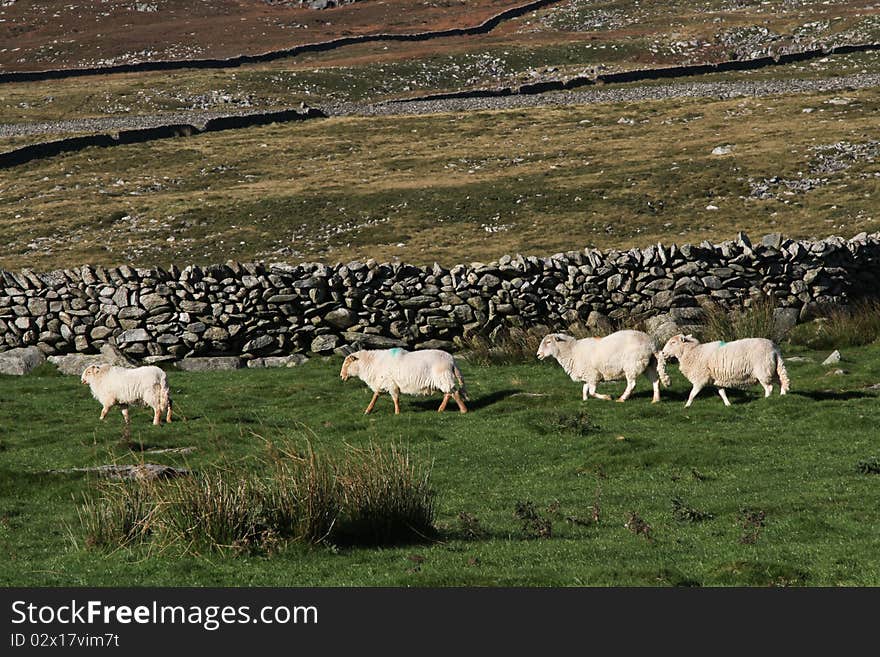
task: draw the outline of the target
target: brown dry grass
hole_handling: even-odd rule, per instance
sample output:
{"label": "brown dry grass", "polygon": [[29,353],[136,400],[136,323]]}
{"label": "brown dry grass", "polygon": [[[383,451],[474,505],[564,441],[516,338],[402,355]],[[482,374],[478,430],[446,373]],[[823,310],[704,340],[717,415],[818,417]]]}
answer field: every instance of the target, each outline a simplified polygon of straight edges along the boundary
{"label": "brown dry grass", "polygon": [[[848,92],[849,105],[827,104],[834,94],[715,101],[681,100],[408,117],[344,118],[258,128],[71,154],[0,172],[0,223],[9,246],[0,258],[0,267],[45,269],[88,262],[154,264],[260,259],[275,260],[321,259],[331,261],[370,257],[426,263],[493,259],[505,253],[545,254],[588,246],[629,248],[658,241],[695,242],[730,238],[740,229],[756,235],[774,231],[800,237],[876,230],[874,193],[880,164],[860,161],[847,171],[829,175],[829,183],[805,194],[763,201],[748,198],[748,179],[807,173],[814,146],[842,140],[861,143],[875,138],[880,91]],[[728,143],[737,146],[730,156],[711,156],[712,147]],[[618,123],[621,117],[634,119],[634,125]]]}

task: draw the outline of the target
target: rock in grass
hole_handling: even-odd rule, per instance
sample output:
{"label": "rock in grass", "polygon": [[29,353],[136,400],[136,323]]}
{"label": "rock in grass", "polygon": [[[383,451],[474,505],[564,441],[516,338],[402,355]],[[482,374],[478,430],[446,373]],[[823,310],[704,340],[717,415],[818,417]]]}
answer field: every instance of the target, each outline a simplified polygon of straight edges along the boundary
{"label": "rock in grass", "polygon": [[834,350],[822,363],[824,365],[832,365],[841,362],[841,355],[838,350]]}
{"label": "rock in grass", "polygon": [[50,356],[48,360],[55,365],[62,374],[74,376],[80,376],[86,367],[93,365],[108,364],[121,367],[132,367],[136,365],[129,359],[114,345],[107,343],[101,347],[101,353],[96,355],[74,354],[68,354],[60,356]]}
{"label": "rock in grass", "polygon": [[194,357],[184,358],[176,364],[178,368],[185,371],[229,371],[241,368],[241,359],[236,356],[230,356],[228,357]]}
{"label": "rock in grass", "polygon": [[295,367],[303,364],[309,360],[304,354],[292,354],[287,356],[266,357],[250,359],[247,363],[247,368],[266,368],[289,367]]}
{"label": "rock in grass", "polygon": [[25,375],[46,361],[45,355],[39,348],[33,346],[29,347],[17,348],[4,352],[0,352],[0,374],[13,375]]}
{"label": "rock in grass", "polygon": [[51,471],[64,473],[77,472],[94,473],[104,477],[115,479],[148,480],[161,479],[189,475],[190,471],[188,469],[150,463],[143,463],[134,465],[125,465],[115,464],[81,468],[76,468]]}

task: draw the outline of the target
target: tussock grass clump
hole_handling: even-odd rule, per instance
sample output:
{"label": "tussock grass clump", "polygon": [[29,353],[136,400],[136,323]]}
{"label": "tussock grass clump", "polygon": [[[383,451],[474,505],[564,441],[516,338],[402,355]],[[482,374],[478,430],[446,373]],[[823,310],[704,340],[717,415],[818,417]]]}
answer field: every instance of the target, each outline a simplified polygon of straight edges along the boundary
{"label": "tussock grass clump", "polygon": [[880,474],[880,460],[876,457],[871,457],[871,458],[859,460],[856,467],[858,472],[862,474]]}
{"label": "tussock grass clump", "polygon": [[739,310],[728,311],[716,304],[709,303],[704,305],[705,327],[702,338],[706,341],[731,341],[753,337],[760,337],[776,341],[783,337],[774,316],[776,305],[773,296],[765,296],[752,299],[750,306]]}
{"label": "tussock grass clump", "polygon": [[429,485],[429,470],[411,460],[409,454],[393,446],[386,450],[372,444],[369,448],[354,451],[355,457],[341,464],[335,469],[341,497],[342,514],[334,534],[335,542],[378,544],[397,543],[422,539],[434,535],[435,495]]}
{"label": "tussock grass clump", "polygon": [[514,517],[518,519],[522,524],[522,529],[523,533],[526,538],[551,538],[552,534],[552,524],[551,520],[540,514],[531,501],[518,501],[515,506],[514,511]]}
{"label": "tussock grass clump", "polygon": [[574,414],[565,414],[561,413],[555,416],[550,425],[552,429],[560,433],[573,434],[579,436],[586,436],[595,432],[597,428],[590,415],[585,411],[580,411]]}
{"label": "tussock grass clump", "polygon": [[121,482],[102,482],[94,493],[87,495],[77,511],[86,546],[90,548],[111,549],[142,542],[148,539],[152,531],[150,519],[154,506],[153,502],[152,483],[137,481],[125,481]]}
{"label": "tussock grass clump", "polygon": [[714,514],[703,510],[688,506],[681,498],[676,496],[672,500],[672,514],[674,519],[679,522],[699,523],[706,520],[710,520],[714,518]]}
{"label": "tussock grass clump", "polygon": [[813,349],[825,349],[863,346],[880,340],[880,299],[871,299],[858,302],[850,306],[828,308],[817,320],[795,327],[790,336],[790,341]]}
{"label": "tussock grass clump", "polygon": [[270,472],[217,469],[168,481],[136,482],[100,486],[97,493],[87,494],[78,512],[87,547],[113,549],[149,540],[161,548],[176,547],[186,552],[220,551],[273,553],[289,543],[389,544],[420,540],[434,533],[434,493],[429,484],[430,469],[411,460],[408,454],[395,448],[370,447],[358,450],[352,449],[340,460],[318,455],[310,449],[305,456],[274,450]]}
{"label": "tussock grass clump", "polygon": [[514,328],[507,331],[497,331],[493,337],[477,334],[461,339],[462,357],[470,363],[481,366],[530,362],[534,360],[541,341],[546,333],[532,329],[526,330]]}

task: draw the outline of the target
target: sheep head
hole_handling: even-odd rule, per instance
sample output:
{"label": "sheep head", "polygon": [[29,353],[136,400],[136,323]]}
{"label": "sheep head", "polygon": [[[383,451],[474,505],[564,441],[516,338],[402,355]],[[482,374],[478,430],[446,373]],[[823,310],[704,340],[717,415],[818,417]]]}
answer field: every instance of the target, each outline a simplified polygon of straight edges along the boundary
{"label": "sheep head", "polygon": [[691,335],[678,334],[670,338],[666,343],[662,350],[662,355],[667,358],[672,357],[679,358],[682,353],[691,346],[699,344],[698,340]]}
{"label": "sheep head", "polygon": [[102,365],[89,365],[83,372],[81,378],[81,383],[87,385],[100,378],[103,369],[107,367]]}
{"label": "sheep head", "polygon": [[555,357],[559,352],[559,347],[561,343],[569,342],[575,340],[570,336],[559,333],[553,333],[544,337],[540,344],[537,353],[538,360],[543,360],[548,357]]}
{"label": "sheep head", "polygon": [[357,353],[349,355],[344,359],[340,373],[340,377],[343,381],[347,381],[350,376],[358,376],[360,369],[359,357],[358,357]]}

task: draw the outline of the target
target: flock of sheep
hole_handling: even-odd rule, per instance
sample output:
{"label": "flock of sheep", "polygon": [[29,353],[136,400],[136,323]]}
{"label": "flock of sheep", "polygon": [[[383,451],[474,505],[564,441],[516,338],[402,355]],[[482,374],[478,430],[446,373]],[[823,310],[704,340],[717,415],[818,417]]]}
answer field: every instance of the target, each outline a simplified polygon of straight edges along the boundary
{"label": "flock of sheep", "polygon": [[[720,341],[701,343],[692,336],[680,334],[669,339],[662,350],[657,351],[652,337],[642,331],[622,330],[603,337],[578,339],[562,333],[549,334],[541,341],[537,354],[538,359],[555,358],[572,380],[583,383],[583,401],[591,396],[608,401],[611,397],[597,392],[598,382],[625,379],[628,385],[617,401],[625,402],[632,392],[640,375],[644,375],[653,386],[653,403],[660,402],[660,383],[670,385],[665,366],[666,358],[677,358],[681,372],[693,385],[685,407],[690,407],[697,394],[707,385],[715,385],[725,405],[730,406],[725,389],[761,383],[767,398],[772,392],[774,383],[778,382],[781,396],[787,393],[790,383],[779,348],[772,341],[762,338],[750,338],[729,342]],[[365,414],[371,413],[381,392],[391,394],[396,415],[400,413],[399,394],[424,395],[442,392],[444,396],[438,411],[443,412],[452,398],[462,414],[467,412],[464,381],[453,356],[445,351],[432,349],[412,352],[399,348],[379,350],[361,350],[348,355],[344,360],[340,374],[343,381],[351,377],[359,378],[374,392]],[[171,422],[172,404],[165,372],[156,366],[124,368],[107,365],[92,365],[83,372],[81,382],[90,386],[93,395],[102,405],[101,420],[115,404],[121,406],[125,422],[129,422],[128,406],[132,404],[145,404],[154,410],[153,424],[160,425],[162,416]]]}

